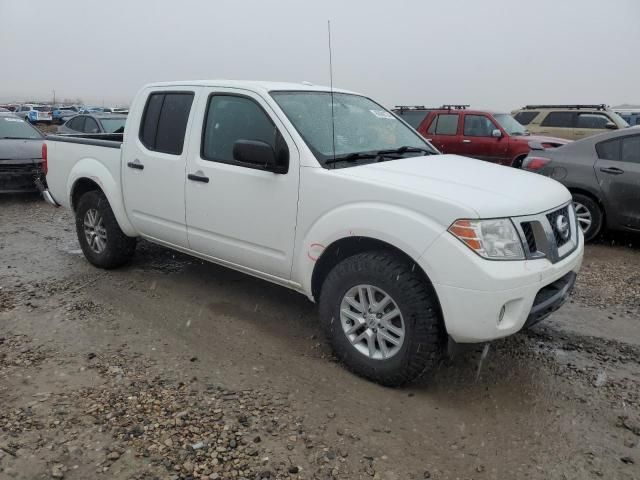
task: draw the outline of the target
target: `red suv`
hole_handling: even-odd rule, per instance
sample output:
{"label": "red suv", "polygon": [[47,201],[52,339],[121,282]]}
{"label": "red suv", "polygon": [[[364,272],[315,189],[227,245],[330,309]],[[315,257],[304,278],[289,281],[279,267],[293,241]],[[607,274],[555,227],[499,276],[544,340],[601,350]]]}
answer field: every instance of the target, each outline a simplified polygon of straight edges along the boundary
{"label": "red suv", "polygon": [[468,105],[445,105],[439,108],[397,106],[393,112],[408,123],[443,153],[462,155],[514,167],[521,168],[523,160],[530,151],[529,142],[533,141],[548,149],[566,144],[568,140],[551,137],[530,135],[525,128],[509,114],[467,109]]}

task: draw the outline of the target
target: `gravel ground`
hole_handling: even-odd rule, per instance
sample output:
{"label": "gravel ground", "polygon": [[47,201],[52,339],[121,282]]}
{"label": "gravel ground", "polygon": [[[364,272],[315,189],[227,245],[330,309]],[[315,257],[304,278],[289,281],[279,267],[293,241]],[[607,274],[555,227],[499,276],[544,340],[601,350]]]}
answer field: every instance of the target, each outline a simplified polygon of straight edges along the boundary
{"label": "gravel ground", "polygon": [[590,244],[572,302],[534,329],[493,344],[483,362],[476,349],[446,362],[431,377],[406,389],[386,389],[351,375],[336,362],[318,328],[315,307],[298,294],[141,241],[132,265],[109,272],[93,269],[80,254],[70,213],[48,207],[35,197],[0,198],[0,423],[0,478],[33,479],[63,478],[166,479],[493,479],[640,479],[640,335],[637,280],[640,264],[640,248]]}

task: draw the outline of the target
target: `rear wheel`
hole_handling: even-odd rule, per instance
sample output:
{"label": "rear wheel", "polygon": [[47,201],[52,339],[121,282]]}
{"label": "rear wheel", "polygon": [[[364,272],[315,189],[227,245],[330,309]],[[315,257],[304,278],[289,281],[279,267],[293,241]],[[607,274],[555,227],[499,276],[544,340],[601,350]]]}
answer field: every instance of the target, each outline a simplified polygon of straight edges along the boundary
{"label": "rear wheel", "polygon": [[341,261],[329,274],[323,284],[320,299],[320,320],[336,354],[351,371],[386,386],[399,386],[413,381],[426,371],[436,366],[442,355],[444,342],[444,333],[439,316],[439,310],[434,290],[412,263],[395,254],[383,250],[358,254]]}
{"label": "rear wheel", "polygon": [[513,161],[511,166],[515,168],[521,169],[523,164],[524,159],[528,156],[526,155],[522,155],[520,156],[515,158]]}
{"label": "rear wheel", "polygon": [[600,232],[603,222],[603,217],[602,210],[594,199],[585,195],[575,193],[573,196],[573,203],[577,218],[578,224],[582,231],[586,241],[589,241],[595,238]]}
{"label": "rear wheel", "polygon": [[80,198],[76,210],[76,227],[78,239],[85,256],[92,264],[98,267],[108,269],[118,267],[129,261],[135,251],[136,239],[126,236],[121,230],[105,195],[99,191],[89,191]]}

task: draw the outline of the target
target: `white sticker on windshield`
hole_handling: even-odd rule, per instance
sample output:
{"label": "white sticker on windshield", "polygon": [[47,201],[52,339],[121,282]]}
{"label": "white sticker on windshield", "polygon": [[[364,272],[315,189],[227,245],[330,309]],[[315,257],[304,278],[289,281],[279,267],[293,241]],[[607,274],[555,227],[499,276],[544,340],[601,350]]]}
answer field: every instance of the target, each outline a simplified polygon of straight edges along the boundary
{"label": "white sticker on windshield", "polygon": [[379,118],[386,119],[394,119],[393,115],[390,113],[386,111],[382,110],[370,110],[370,112],[374,115]]}
{"label": "white sticker on windshield", "polygon": [[4,120],[10,122],[23,122],[25,121],[19,118],[4,117]]}

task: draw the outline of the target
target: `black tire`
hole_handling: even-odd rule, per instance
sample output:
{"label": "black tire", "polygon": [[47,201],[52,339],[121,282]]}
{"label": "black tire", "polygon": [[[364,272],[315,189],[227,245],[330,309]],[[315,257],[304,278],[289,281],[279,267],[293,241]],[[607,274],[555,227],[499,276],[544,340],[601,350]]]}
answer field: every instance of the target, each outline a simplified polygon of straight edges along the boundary
{"label": "black tire", "polygon": [[587,230],[583,232],[586,242],[593,240],[601,231],[603,224],[603,214],[602,210],[596,201],[590,197],[582,194],[574,193],[573,196],[574,207],[576,207],[576,214],[581,213],[577,204],[585,207],[591,215],[591,223]]}
{"label": "black tire", "polygon": [[[438,364],[444,350],[445,335],[434,290],[419,271],[417,266],[396,254],[384,250],[361,253],[344,260],[332,269],[323,283],[319,304],[320,321],[337,357],[353,372],[385,386],[395,387],[410,383]],[[404,340],[396,354],[386,359],[373,359],[357,350],[351,343],[342,327],[340,312],[342,299],[351,288],[361,284],[367,284],[383,290],[393,299],[402,314],[405,329]]]}
{"label": "black tire", "polygon": [[511,166],[518,169],[521,169],[524,159],[528,156],[526,155],[522,155],[520,156],[515,158],[513,161]]}
{"label": "black tire", "polygon": [[[120,228],[106,197],[103,192],[94,190],[83,194],[79,200],[76,210],[76,231],[81,248],[88,261],[99,268],[110,269],[118,267],[128,262],[132,257],[135,251],[137,240],[133,238],[126,236]],[[90,209],[96,210],[102,218],[102,222],[106,235],[106,245],[101,252],[97,252],[90,246],[85,233],[84,218]]]}

